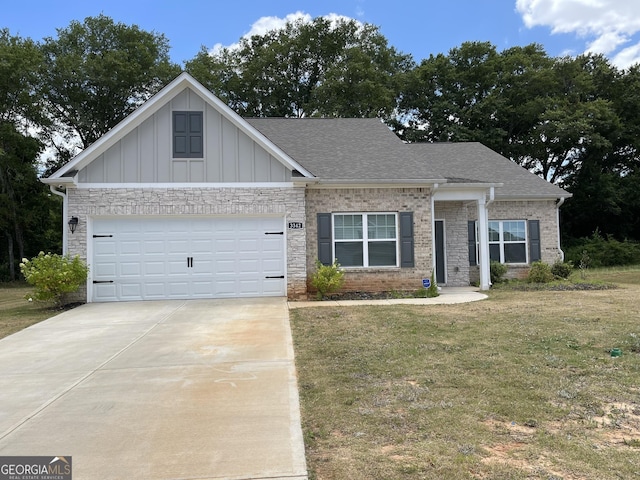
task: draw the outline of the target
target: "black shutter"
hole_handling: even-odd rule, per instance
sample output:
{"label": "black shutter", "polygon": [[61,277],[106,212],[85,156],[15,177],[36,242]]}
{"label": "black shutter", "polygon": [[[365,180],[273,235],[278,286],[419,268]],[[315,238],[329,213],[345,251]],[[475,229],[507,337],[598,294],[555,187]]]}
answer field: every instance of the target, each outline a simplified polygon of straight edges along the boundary
{"label": "black shutter", "polygon": [[188,117],[186,112],[173,112],[173,158],[185,158],[188,154]]}
{"label": "black shutter", "polygon": [[471,266],[475,266],[479,263],[477,263],[476,234],[476,221],[468,221],[468,242],[469,264]]}
{"label": "black shutter", "polygon": [[318,260],[324,265],[329,265],[333,263],[332,252],[332,230],[331,213],[317,213],[317,220],[318,244]]}
{"label": "black shutter", "polygon": [[413,220],[413,212],[400,212],[400,266],[403,268],[411,268],[415,266],[414,255],[414,243]]}
{"label": "black shutter", "polygon": [[540,231],[539,220],[529,220],[528,224],[529,244],[530,262],[533,262],[541,260],[541,254]]}
{"label": "black shutter", "polygon": [[173,113],[173,158],[203,158],[203,112],[179,112],[177,111]]}
{"label": "black shutter", "polygon": [[203,158],[203,112],[189,112],[188,116],[189,118],[189,156],[193,158]]}

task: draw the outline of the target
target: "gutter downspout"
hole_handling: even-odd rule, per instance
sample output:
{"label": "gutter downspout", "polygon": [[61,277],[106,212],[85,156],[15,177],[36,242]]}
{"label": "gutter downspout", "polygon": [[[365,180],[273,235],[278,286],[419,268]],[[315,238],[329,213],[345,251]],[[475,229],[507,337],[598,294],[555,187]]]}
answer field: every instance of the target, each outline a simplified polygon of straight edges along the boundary
{"label": "gutter downspout", "polygon": [[563,263],[565,259],[565,254],[561,247],[560,223],[560,217],[559,212],[560,208],[566,200],[565,197],[560,197],[556,203],[556,217],[558,237],[558,249],[560,253],[560,259]]}
{"label": "gutter downspout", "polygon": [[68,252],[68,234],[66,226],[68,221],[68,202],[67,195],[63,192],[56,189],[54,185],[49,185],[50,191],[54,194],[63,197],[62,228],[62,253],[64,257]]}

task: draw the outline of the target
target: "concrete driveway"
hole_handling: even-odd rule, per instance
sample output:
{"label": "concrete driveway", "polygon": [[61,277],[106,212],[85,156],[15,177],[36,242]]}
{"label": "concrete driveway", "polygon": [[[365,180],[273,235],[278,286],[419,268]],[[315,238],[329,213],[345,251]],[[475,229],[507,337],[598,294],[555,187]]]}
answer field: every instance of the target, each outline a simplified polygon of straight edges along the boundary
{"label": "concrete driveway", "polygon": [[282,298],[172,301],[89,304],[58,315],[0,341],[0,456],[36,455],[73,457],[73,479],[256,479],[273,478],[306,479],[306,472],[293,353],[286,300]]}

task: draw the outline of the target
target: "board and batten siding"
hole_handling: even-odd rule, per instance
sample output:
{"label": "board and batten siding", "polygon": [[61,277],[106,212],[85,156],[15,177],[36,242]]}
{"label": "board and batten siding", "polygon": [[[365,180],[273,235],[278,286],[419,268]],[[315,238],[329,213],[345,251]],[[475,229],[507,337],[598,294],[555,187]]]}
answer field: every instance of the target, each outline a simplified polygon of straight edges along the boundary
{"label": "board and batten siding", "polygon": [[[157,112],[125,136],[78,173],[79,183],[180,183],[287,182],[291,180],[291,171],[271,155],[191,89],[186,88]],[[172,158],[172,111],[204,111],[204,158]]]}

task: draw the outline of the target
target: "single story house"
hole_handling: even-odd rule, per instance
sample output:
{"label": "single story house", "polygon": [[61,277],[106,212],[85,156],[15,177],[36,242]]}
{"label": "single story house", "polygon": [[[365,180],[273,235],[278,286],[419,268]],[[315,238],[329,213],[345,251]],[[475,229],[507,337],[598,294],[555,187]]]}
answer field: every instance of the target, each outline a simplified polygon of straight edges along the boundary
{"label": "single story house", "polygon": [[559,241],[558,208],[569,194],[478,143],[405,144],[378,119],[310,118],[242,118],[188,74],[184,72],[151,99],[43,182],[64,199],[64,252],[85,259],[90,268],[85,297],[88,302],[167,299],[279,296],[303,299],[311,290],[310,279],[317,259],[329,264],[336,258],[346,271],[345,290],[376,291],[418,289],[434,270],[441,286],[465,286],[476,281],[483,290],[490,287],[489,264],[492,259],[507,263],[515,272],[540,259],[550,263],[562,257]]}

